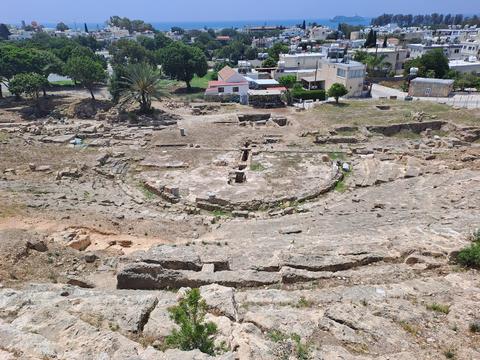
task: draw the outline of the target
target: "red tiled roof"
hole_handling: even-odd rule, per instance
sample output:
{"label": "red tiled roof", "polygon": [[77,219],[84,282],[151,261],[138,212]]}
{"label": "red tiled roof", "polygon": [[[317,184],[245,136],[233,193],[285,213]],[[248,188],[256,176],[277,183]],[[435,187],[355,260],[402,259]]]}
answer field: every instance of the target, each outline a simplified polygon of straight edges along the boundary
{"label": "red tiled roof", "polygon": [[228,66],[226,66],[218,72],[218,77],[226,81],[227,80],[233,76],[237,74],[237,73],[235,70]]}
{"label": "red tiled roof", "polygon": [[208,86],[209,88],[221,86],[233,86],[246,85],[249,83],[247,82],[235,82],[217,81],[209,81]]}

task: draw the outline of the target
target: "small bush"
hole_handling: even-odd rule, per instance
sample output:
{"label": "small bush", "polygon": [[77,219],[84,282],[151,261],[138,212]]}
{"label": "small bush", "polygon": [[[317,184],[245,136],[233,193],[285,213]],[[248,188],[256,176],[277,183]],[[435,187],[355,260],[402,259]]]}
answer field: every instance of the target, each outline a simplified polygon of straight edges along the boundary
{"label": "small bush", "polygon": [[268,335],[269,339],[274,342],[280,342],[285,340],[288,339],[288,336],[280,331],[278,330],[273,330],[268,333]]}
{"label": "small bush", "polygon": [[466,248],[460,251],[457,257],[457,262],[465,267],[471,268],[475,268],[480,269],[480,230],[477,230],[472,234],[471,239],[473,242],[473,244]]}
{"label": "small bush", "polygon": [[429,310],[441,313],[448,314],[450,309],[449,305],[445,305],[436,303],[434,303],[426,305],[427,310]]}
{"label": "small bush", "polygon": [[217,218],[228,218],[232,216],[233,215],[229,212],[224,210],[215,210],[211,213]]}
{"label": "small bush", "polygon": [[291,338],[295,343],[296,356],[298,360],[309,360],[310,358],[310,347],[308,344],[302,343],[300,336],[296,334],[292,334]]}
{"label": "small bush", "polygon": [[296,99],[307,100],[317,100],[324,101],[326,98],[326,94],[325,90],[308,90],[296,88],[294,88],[292,92],[292,97]]}
{"label": "small bush", "polygon": [[472,243],[473,242],[480,242],[480,229],[479,229],[475,231],[474,231],[471,236]]}
{"label": "small bush", "polygon": [[447,359],[454,359],[456,358],[456,354],[454,349],[448,349],[444,351],[444,354]]}
{"label": "small bush", "polygon": [[297,305],[295,306],[298,308],[309,308],[313,306],[314,304],[314,302],[310,300],[308,300],[304,297],[302,296],[298,301]]}
{"label": "small bush", "polygon": [[259,172],[265,170],[265,167],[260,163],[251,163],[250,168],[251,171],[257,171]]}
{"label": "small bush", "polygon": [[414,336],[417,336],[419,331],[417,327],[405,321],[400,321],[400,324],[403,329],[407,332]]}
{"label": "small bush", "polygon": [[470,322],[469,328],[470,332],[475,333],[480,333],[480,321],[475,321],[471,323]]}
{"label": "small bush", "polygon": [[177,348],[183,351],[189,351],[197,349],[206,354],[214,355],[215,351],[213,337],[217,332],[217,328],[215,324],[211,322],[204,322],[207,306],[205,301],[201,297],[199,289],[192,289],[186,293],[184,298],[180,300],[178,305],[168,309],[171,319],[181,328],[178,330],[174,329],[170,335],[166,337],[165,341],[166,347]]}
{"label": "small bush", "polygon": [[273,353],[276,359],[290,359],[307,360],[311,359],[311,348],[309,344],[302,342],[300,336],[294,333],[289,336],[277,330],[272,330],[269,334],[270,340],[278,344],[273,351]]}

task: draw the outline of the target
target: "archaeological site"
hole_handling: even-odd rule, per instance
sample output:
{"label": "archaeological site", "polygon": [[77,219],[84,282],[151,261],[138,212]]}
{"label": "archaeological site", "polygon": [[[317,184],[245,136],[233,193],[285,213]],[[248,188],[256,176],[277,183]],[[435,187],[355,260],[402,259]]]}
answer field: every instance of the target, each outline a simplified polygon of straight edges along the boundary
{"label": "archaeological site", "polygon": [[[480,359],[480,250],[473,254],[480,237],[480,112],[427,101],[379,100],[349,100],[308,108],[259,109],[232,103],[200,103],[169,99],[154,102],[155,117],[129,117],[98,96],[95,110],[73,92],[64,91],[50,97],[56,109],[39,119],[29,116],[27,103],[9,98],[0,101],[0,359],[233,360],[317,359],[340,360]],[[169,345],[186,331],[172,309],[190,299],[199,288],[201,320],[212,325],[210,351]]]}

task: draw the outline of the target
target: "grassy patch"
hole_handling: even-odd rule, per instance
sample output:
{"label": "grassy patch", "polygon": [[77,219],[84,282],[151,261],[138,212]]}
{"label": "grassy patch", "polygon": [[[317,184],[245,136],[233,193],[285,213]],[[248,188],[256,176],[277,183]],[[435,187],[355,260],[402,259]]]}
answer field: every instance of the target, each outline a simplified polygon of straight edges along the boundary
{"label": "grassy patch", "polygon": [[288,336],[282,332],[278,330],[271,330],[268,334],[268,338],[272,341],[277,343],[288,339]]}
{"label": "grassy patch", "polygon": [[208,82],[212,80],[212,78],[213,72],[209,72],[203,77],[199,77],[195,75],[191,82],[191,86],[194,88],[199,88],[206,89],[208,86]]}
{"label": "grassy patch", "polygon": [[435,303],[431,303],[433,304],[428,304],[426,305],[426,309],[432,311],[441,313],[446,314],[448,314],[450,310],[450,306],[448,305],[441,304]]}
{"label": "grassy patch", "polygon": [[[309,344],[302,342],[301,337],[297,334],[294,333],[290,335],[288,335],[278,330],[271,330],[267,335],[270,340],[275,343],[279,343],[291,341],[295,344],[294,348],[292,349],[292,353],[288,354],[284,353],[283,355],[293,355],[293,358],[300,360],[307,360],[311,358],[311,349]],[[291,356],[287,358],[292,358]]]}
{"label": "grassy patch", "polygon": [[407,332],[414,336],[417,336],[419,331],[417,326],[411,324],[405,321],[400,321],[399,323],[402,328]]}
{"label": "grassy patch", "polygon": [[266,169],[261,163],[255,162],[253,163],[251,163],[250,168],[251,171],[256,171],[260,172],[265,170]]}
{"label": "grassy patch", "polygon": [[71,80],[58,80],[60,81],[56,81],[50,82],[51,85],[58,86],[73,86],[75,85],[73,81]]}
{"label": "grassy patch", "polygon": [[[352,124],[361,125],[380,125],[413,122],[412,113],[423,112],[440,120],[450,121],[455,123],[476,125],[480,119],[480,113],[474,109],[464,109],[456,110],[452,107],[447,105],[428,101],[420,101],[408,102],[397,100],[349,100],[348,106],[321,106],[305,112],[301,115],[309,119],[313,118],[318,121],[328,126],[332,126]],[[378,105],[386,105],[391,107],[389,111],[380,111],[375,107]],[[424,121],[428,121],[427,117]]]}
{"label": "grassy patch", "polygon": [[330,152],[326,154],[328,154],[331,160],[338,160],[345,161],[346,159],[345,153],[341,152]]}
{"label": "grassy patch", "polygon": [[233,215],[229,212],[224,210],[215,210],[211,213],[217,218],[228,218],[232,216]]}
{"label": "grassy patch", "polygon": [[343,180],[338,181],[336,185],[335,186],[335,191],[341,193],[342,193],[346,192],[348,188],[346,184],[345,183],[345,179],[341,179]]}
{"label": "grassy patch", "polygon": [[413,140],[421,138],[421,135],[411,131],[405,130],[401,130],[401,131],[397,133],[392,136],[393,137],[401,139],[406,139]]}
{"label": "grassy patch", "polygon": [[3,202],[1,207],[0,208],[0,219],[5,218],[13,217],[16,216],[21,215],[25,212],[26,208],[25,204]]}
{"label": "grassy patch", "polygon": [[340,130],[336,131],[338,135],[344,136],[346,137],[355,136],[358,132],[358,130]]}
{"label": "grassy patch", "polygon": [[310,300],[308,300],[304,297],[302,296],[299,300],[296,305],[297,308],[309,308],[313,306],[314,304],[314,302]]}
{"label": "grassy patch", "polygon": [[343,171],[344,176],[343,177],[340,181],[337,182],[334,189],[336,192],[343,193],[348,190],[348,186],[346,183],[347,180],[350,175],[351,177],[352,172],[350,170],[349,172]]}
{"label": "grassy patch", "polygon": [[6,132],[0,131],[0,142],[8,140],[10,137],[10,135]]}
{"label": "grassy patch", "polygon": [[302,342],[300,336],[296,334],[292,334],[291,339],[295,342],[296,346],[296,358],[299,360],[306,360],[310,359],[310,351],[311,353],[310,346],[307,344]]}
{"label": "grassy patch", "polygon": [[151,191],[141,182],[138,185],[139,190],[141,191],[145,198],[149,200],[153,200],[156,196],[156,194]]}

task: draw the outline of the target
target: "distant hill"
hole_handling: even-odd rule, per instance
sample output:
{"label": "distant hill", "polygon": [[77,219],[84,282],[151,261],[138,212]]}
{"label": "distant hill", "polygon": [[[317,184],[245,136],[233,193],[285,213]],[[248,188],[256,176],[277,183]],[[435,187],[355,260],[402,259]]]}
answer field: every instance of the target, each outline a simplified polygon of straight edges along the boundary
{"label": "distant hill", "polygon": [[342,23],[348,23],[365,22],[367,19],[363,17],[359,16],[354,16],[350,17],[346,16],[335,16],[334,18],[330,20],[331,22]]}

